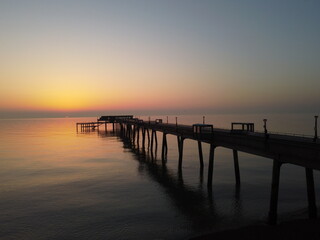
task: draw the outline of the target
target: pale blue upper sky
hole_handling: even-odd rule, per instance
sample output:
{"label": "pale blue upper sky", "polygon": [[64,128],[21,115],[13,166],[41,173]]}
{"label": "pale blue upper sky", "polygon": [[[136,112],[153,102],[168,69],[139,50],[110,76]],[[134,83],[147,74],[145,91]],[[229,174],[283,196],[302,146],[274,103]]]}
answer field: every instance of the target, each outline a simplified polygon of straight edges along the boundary
{"label": "pale blue upper sky", "polygon": [[[210,111],[292,111],[317,113],[320,108],[320,1],[314,0],[261,1],[257,0],[166,1],[144,0],[112,1],[92,0],[88,1],[54,0],[30,1],[0,0],[0,111],[6,114],[13,111],[43,111],[76,110],[80,111],[101,110],[149,110],[184,109]],[[55,104],[52,99],[58,99],[59,104]]]}

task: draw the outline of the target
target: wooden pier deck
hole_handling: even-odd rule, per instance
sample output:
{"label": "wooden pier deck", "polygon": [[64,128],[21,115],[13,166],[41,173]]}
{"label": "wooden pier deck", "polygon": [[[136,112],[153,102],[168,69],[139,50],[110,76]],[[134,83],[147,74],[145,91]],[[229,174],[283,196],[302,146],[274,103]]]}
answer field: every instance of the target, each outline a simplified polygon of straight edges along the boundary
{"label": "wooden pier deck", "polygon": [[144,121],[140,119],[134,118],[130,115],[123,115],[119,116],[101,116],[96,122],[86,123],[77,123],[77,131],[80,124],[82,131],[98,128],[100,125],[104,124],[107,130],[107,124],[111,123],[114,131],[116,123],[120,129],[120,134],[138,145],[142,143],[142,148],[146,148],[146,143],[151,152],[158,147],[157,132],[162,133],[162,144],[161,155],[163,160],[166,159],[168,148],[166,135],[169,134],[177,136],[179,156],[178,167],[181,168],[183,160],[183,148],[185,139],[191,139],[197,141],[198,145],[200,168],[204,167],[203,161],[202,146],[202,142],[210,144],[210,148],[207,185],[212,188],[214,161],[214,152],[217,147],[223,147],[233,150],[236,184],[240,186],[240,173],[238,155],[238,151],[272,159],[273,163],[269,217],[269,223],[275,224],[277,220],[277,209],[279,185],[280,173],[281,165],[287,163],[297,165],[305,168],[306,175],[309,215],[310,218],[317,218],[317,212],[313,174],[313,170],[320,170],[320,141],[316,138],[278,134],[273,134],[266,132],[254,132],[254,126],[250,123],[235,123],[242,124],[242,129],[238,130],[230,129],[231,130],[215,128],[211,125],[205,124],[185,125],[168,123],[164,123],[159,119],[152,121]]}

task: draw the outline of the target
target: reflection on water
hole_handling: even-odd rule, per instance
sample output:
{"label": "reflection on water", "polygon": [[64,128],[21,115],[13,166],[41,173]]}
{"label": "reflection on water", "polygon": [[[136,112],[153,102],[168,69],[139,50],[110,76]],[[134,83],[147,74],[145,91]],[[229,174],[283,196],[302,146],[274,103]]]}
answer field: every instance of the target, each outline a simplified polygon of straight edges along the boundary
{"label": "reflection on water", "polygon": [[[196,143],[186,139],[182,171],[178,167],[178,155],[176,138],[168,135],[168,156],[165,162],[161,160],[161,154],[146,152],[122,138],[115,132],[105,132],[103,128],[97,131],[75,133],[75,122],[88,119],[34,119],[32,120],[9,120],[0,121],[0,227],[0,239],[182,239],[212,231],[265,222],[268,210],[272,164],[270,160],[239,153],[241,177],[241,190],[235,183],[233,168],[232,152],[218,147],[216,151],[213,188],[208,189],[206,184],[207,172],[208,146],[203,145],[205,165],[204,172],[200,169]],[[303,169],[289,165],[283,167],[280,186],[279,205],[280,220],[295,217],[307,217],[307,205],[304,173]],[[315,179],[316,189],[320,182],[316,172]],[[158,139],[159,147],[161,146],[161,139]]]}
{"label": "reflection on water", "polygon": [[151,179],[159,184],[163,188],[165,193],[171,202],[173,206],[192,222],[192,227],[195,229],[203,229],[203,223],[210,222],[219,221],[219,215],[214,206],[213,195],[212,190],[208,192],[211,197],[207,197],[202,189],[194,189],[184,184],[182,170],[177,169],[177,174],[173,174],[171,170],[167,168],[165,163],[163,161],[160,165],[155,157],[154,158],[149,154],[137,149],[132,148],[131,144],[126,143],[123,147],[130,148],[134,154],[134,158],[139,162],[138,168],[138,172],[143,175],[148,175]]}

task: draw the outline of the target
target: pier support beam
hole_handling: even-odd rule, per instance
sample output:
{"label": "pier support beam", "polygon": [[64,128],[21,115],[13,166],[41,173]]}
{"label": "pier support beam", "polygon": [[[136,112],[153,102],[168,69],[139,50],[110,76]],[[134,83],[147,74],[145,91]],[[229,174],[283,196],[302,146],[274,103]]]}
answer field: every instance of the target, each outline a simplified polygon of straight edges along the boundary
{"label": "pier support beam", "polygon": [[237,150],[233,150],[234,166],[235,173],[236,185],[239,186],[240,186],[240,172],[239,167],[238,154]]}
{"label": "pier support beam", "polygon": [[271,188],[270,205],[269,214],[269,218],[268,220],[269,224],[274,225],[277,223],[277,214],[278,200],[279,184],[280,176],[280,172],[281,162],[277,160],[273,160],[272,182]]}
{"label": "pier support beam", "polygon": [[203,158],[202,145],[201,141],[198,141],[198,150],[199,154],[200,168],[203,169],[204,165]]}
{"label": "pier support beam", "polygon": [[180,170],[182,167],[183,152],[184,138],[181,136],[177,136],[178,145],[179,155],[179,164],[178,166]]}
{"label": "pier support beam", "polygon": [[209,162],[208,171],[208,180],[207,185],[208,187],[212,187],[213,174],[214,162],[214,158],[215,146],[212,144],[210,144]]}
{"label": "pier support beam", "polygon": [[158,143],[157,139],[157,135],[156,130],[152,130],[151,135],[151,148],[150,146],[151,153],[153,153],[153,146],[155,146],[154,148],[155,148],[154,152],[156,155],[157,151]]}
{"label": "pier support beam", "polygon": [[124,128],[125,130],[124,125],[122,122],[120,125],[120,130],[122,138],[125,134],[123,133],[125,132]]}
{"label": "pier support beam", "polygon": [[153,154],[154,137],[154,130],[152,130],[151,133],[151,144],[150,149]]}
{"label": "pier support beam", "polygon": [[129,127],[127,123],[125,126],[125,137],[128,138],[129,136]]}
{"label": "pier support beam", "polygon": [[127,139],[130,139],[131,137],[131,127],[128,123],[126,126],[127,132]]}
{"label": "pier support beam", "polygon": [[132,140],[133,146],[135,144],[136,136],[136,130],[137,126],[135,125],[133,125],[132,128],[133,129],[132,132]]}
{"label": "pier support beam", "polygon": [[129,139],[131,142],[131,144],[134,137],[133,134],[134,134],[133,129],[133,127],[130,123],[129,125],[129,131],[130,135],[129,133]]}
{"label": "pier support beam", "polygon": [[146,130],[143,126],[142,131],[142,148],[145,149],[145,139],[146,133],[145,135],[146,131]]}
{"label": "pier support beam", "polygon": [[167,141],[166,134],[167,133],[163,132],[162,151],[162,155],[161,153],[162,160],[166,160],[165,159],[167,155]]}
{"label": "pier support beam", "polygon": [[140,143],[140,128],[138,125],[136,131],[137,141],[137,145],[139,149]]}
{"label": "pier support beam", "polygon": [[307,168],[305,168],[306,176],[307,190],[308,200],[308,204],[309,218],[312,219],[316,219],[317,217],[317,211],[315,193],[314,184],[313,169]]}
{"label": "pier support beam", "polygon": [[157,151],[158,145],[157,134],[155,130],[154,129],[154,133],[155,145],[155,154]]}
{"label": "pier support beam", "polygon": [[148,150],[150,146],[150,135],[148,127],[146,130],[147,130],[148,146]]}

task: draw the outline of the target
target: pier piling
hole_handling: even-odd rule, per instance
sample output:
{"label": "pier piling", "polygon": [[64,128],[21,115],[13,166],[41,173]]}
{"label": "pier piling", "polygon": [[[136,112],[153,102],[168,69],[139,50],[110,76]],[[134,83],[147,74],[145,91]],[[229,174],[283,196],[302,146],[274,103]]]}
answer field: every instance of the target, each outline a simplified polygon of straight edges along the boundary
{"label": "pier piling", "polygon": [[155,153],[157,151],[158,143],[157,137],[157,133],[155,130],[154,132],[155,146]]}
{"label": "pier piling", "polygon": [[150,135],[148,127],[146,130],[147,130],[148,146],[148,150],[150,146]]}
{"label": "pier piling", "polygon": [[313,170],[309,168],[305,168],[306,176],[307,189],[308,201],[308,205],[309,217],[310,219],[314,219],[317,218],[317,211],[315,194],[314,183]]}
{"label": "pier piling", "polygon": [[137,138],[137,145],[139,149],[140,143],[140,128],[141,127],[137,126],[137,134],[136,132]]}
{"label": "pier piling", "polygon": [[277,223],[277,216],[278,198],[279,186],[280,174],[281,162],[277,161],[279,160],[274,159],[273,162],[272,178],[271,191],[270,202],[269,217],[268,222],[269,220],[269,224],[274,225]]}
{"label": "pier piling", "polygon": [[185,139],[181,136],[177,136],[178,145],[179,155],[179,163],[178,167],[181,168],[182,168],[183,151],[184,140]]}
{"label": "pier piling", "polygon": [[233,150],[234,166],[235,173],[236,185],[240,185],[240,174],[239,165],[238,156],[238,152],[237,150]]}
{"label": "pier piling", "polygon": [[145,149],[145,140],[146,134],[146,130],[143,126],[142,131],[142,148]]}
{"label": "pier piling", "polygon": [[208,181],[207,183],[208,187],[212,187],[213,174],[214,162],[214,158],[215,146],[212,144],[210,144],[209,162],[208,171]]}
{"label": "pier piling", "polygon": [[198,150],[199,154],[200,168],[203,169],[204,165],[203,158],[202,145],[201,141],[198,141]]}
{"label": "pier piling", "polygon": [[154,141],[154,132],[152,129],[151,134],[151,144],[150,149],[152,153],[153,151],[153,147],[154,143],[153,145]]}
{"label": "pier piling", "polygon": [[167,154],[167,143],[166,134],[167,133],[163,132],[162,151],[161,156],[163,161],[164,159],[165,161]]}

